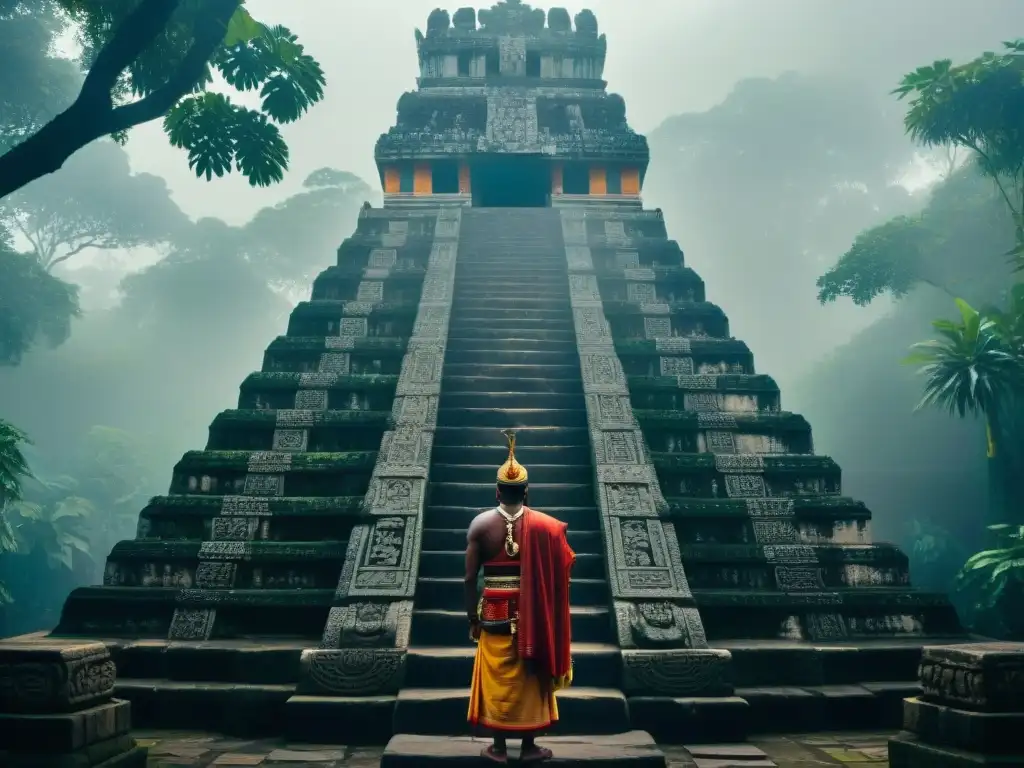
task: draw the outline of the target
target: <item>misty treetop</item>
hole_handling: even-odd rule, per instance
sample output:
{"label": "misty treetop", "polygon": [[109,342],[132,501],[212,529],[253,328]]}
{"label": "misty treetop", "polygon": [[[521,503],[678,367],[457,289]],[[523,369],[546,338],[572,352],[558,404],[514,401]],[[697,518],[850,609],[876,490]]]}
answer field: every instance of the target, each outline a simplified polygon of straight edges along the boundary
{"label": "misty treetop", "polygon": [[954,66],[950,60],[941,60],[906,75],[894,93],[910,102],[904,122],[908,133],[924,146],[951,145],[969,150],[980,168],[995,184],[1013,217],[1017,243],[1013,253],[1024,267],[1020,257],[1024,256],[1024,39],[1003,43],[1003,53],[987,52],[966,64]]}
{"label": "misty treetop", "polygon": [[[86,74],[78,96],[68,108],[40,127],[26,118],[14,135],[31,134],[0,157],[0,198],[59,168],[80,148],[108,134],[123,140],[129,128],[161,118],[171,143],[187,152],[189,165],[198,176],[210,179],[238,170],[255,186],[267,186],[282,179],[290,157],[278,126],[297,120],[323,97],[325,78],[320,66],[287,28],[259,23],[248,14],[241,0],[57,0],[53,3],[0,1],[0,21],[53,8],[62,10],[78,32]],[[211,89],[215,73],[231,88],[240,93],[258,91],[261,106],[255,109],[235,104],[228,95]],[[30,98],[22,111],[32,113]]]}

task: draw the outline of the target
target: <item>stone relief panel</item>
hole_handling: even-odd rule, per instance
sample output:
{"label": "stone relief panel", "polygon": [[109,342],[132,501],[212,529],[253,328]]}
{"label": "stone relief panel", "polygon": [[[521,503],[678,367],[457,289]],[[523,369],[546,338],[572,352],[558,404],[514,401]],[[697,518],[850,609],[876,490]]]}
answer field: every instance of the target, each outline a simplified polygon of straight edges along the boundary
{"label": "stone relief panel", "polygon": [[451,307],[461,216],[460,209],[445,209],[436,213],[435,234],[413,331],[401,369],[392,411],[395,426],[383,436],[377,461],[363,505],[372,522],[357,525],[351,533],[342,571],[320,649],[303,653],[303,674],[299,689],[326,695],[382,695],[397,692],[403,677],[410,616],[417,575],[422,532],[422,516]]}

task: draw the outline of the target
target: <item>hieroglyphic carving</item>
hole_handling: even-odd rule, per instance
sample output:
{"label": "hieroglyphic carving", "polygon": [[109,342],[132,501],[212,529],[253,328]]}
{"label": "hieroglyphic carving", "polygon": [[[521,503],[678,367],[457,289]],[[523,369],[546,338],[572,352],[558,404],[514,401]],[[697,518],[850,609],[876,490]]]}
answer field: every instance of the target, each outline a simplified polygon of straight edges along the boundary
{"label": "hieroglyphic carving", "polygon": [[[612,593],[615,602],[621,647],[707,648],[701,620],[694,606],[682,562],[675,527],[658,516],[668,510],[630,403],[625,373],[614,347],[609,325],[602,308],[588,288],[597,284],[572,275],[577,287],[571,297],[598,488],[598,505],[601,512]],[[586,242],[586,219],[567,210],[561,213],[567,263],[571,272],[592,272],[594,267],[579,255]],[[627,251],[616,254],[619,268],[639,269],[639,254]],[[689,343],[670,344],[666,354],[690,354]],[[625,227],[620,221],[605,230],[615,235]],[[670,319],[655,318],[669,323],[665,337],[671,337]],[[640,289],[644,299],[651,297],[645,289]]]}
{"label": "hieroglyphic carving", "polygon": [[628,694],[647,696],[680,697],[715,697],[732,695],[733,687],[730,681],[731,654],[725,650],[694,648],[684,650],[676,648],[672,650],[623,650],[623,690]]}
{"label": "hieroglyphic carving", "polygon": [[383,302],[384,298],[384,283],[377,281],[361,281],[357,287],[357,293],[356,302],[373,304]]}
{"label": "hieroglyphic carving", "polygon": [[692,375],[694,371],[694,362],[692,357],[663,357],[659,358],[659,374],[662,376],[669,376],[676,377],[686,375]]}
{"label": "hieroglyphic carving", "polygon": [[649,340],[672,336],[672,325],[670,317],[654,316],[656,317],[644,317],[644,324],[645,338]]}
{"label": "hieroglyphic carving", "polygon": [[116,669],[108,649],[103,643],[81,642],[76,644],[16,644],[0,649],[0,714],[50,715],[78,710],[103,703],[113,695]]}
{"label": "hieroglyphic carving", "polygon": [[373,522],[356,525],[350,535],[344,563],[321,644],[322,650],[304,653],[301,689],[336,695],[365,695],[394,693],[401,684],[415,582],[418,565],[427,474],[430,462],[455,275],[461,218],[459,208],[445,208],[436,214],[434,237],[412,335],[402,365],[392,411],[394,426],[384,436],[363,505]]}
{"label": "hieroglyphic carving", "polygon": [[329,650],[321,649],[305,649],[302,653],[300,663],[300,681],[295,692],[301,695],[326,696],[352,696],[395,695],[403,685],[406,655],[405,646],[397,647],[360,647]]}
{"label": "hieroglyphic carving", "polygon": [[656,288],[654,282],[627,282],[627,301],[643,305],[655,304],[656,300]]}

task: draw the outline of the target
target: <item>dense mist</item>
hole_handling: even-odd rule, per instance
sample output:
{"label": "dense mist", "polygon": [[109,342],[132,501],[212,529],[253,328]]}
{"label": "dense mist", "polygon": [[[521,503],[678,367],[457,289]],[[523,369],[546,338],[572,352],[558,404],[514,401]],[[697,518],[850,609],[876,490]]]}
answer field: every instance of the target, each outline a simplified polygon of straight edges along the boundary
{"label": "dense mist", "polygon": [[[832,455],[844,468],[844,493],[865,500],[874,512],[876,538],[897,541],[910,552],[916,582],[948,589],[953,570],[921,556],[920,538],[937,529],[953,537],[971,536],[987,497],[983,425],[913,408],[921,395],[919,378],[901,361],[911,344],[929,336],[932,319],[953,313],[952,295],[995,301],[998,287],[972,283],[963,248],[1003,253],[1013,236],[996,227],[973,231],[978,211],[996,211],[991,185],[954,166],[942,151],[923,151],[904,132],[905,106],[890,93],[904,73],[939,58],[966,60],[1024,33],[1024,4],[1017,0],[980,0],[973,7],[958,0],[646,0],[569,2],[569,11],[592,7],[610,43],[606,79],[625,98],[631,124],[648,135],[652,156],[644,194],[647,206],[661,208],[690,265],[706,280],[708,299],[727,311],[733,335],[751,345],[760,371],[773,375],[783,388],[783,408],[804,413],[815,428],[815,450]],[[39,317],[39,342],[24,350],[1,350],[8,364],[0,368],[0,414],[32,437],[27,457],[37,478],[28,489],[43,511],[69,510],[63,536],[29,568],[11,556],[0,564],[0,579],[17,598],[0,612],[0,636],[52,627],[68,588],[101,580],[104,556],[116,540],[134,535],[135,517],[150,495],[166,492],[172,467],[184,451],[202,447],[213,415],[236,405],[239,383],[261,364],[264,349],[287,325],[289,312],[352,231],[362,202],[380,199],[373,141],[393,122],[398,96],[414,87],[417,68],[413,29],[422,27],[438,0],[249,0],[251,14],[290,27],[327,74],[326,100],[283,131],[293,155],[283,183],[258,190],[237,174],[208,182],[194,177],[182,152],[169,146],[158,121],[131,130],[123,147],[106,138],[81,150],[57,173],[34,182],[0,210],[16,250],[35,252],[50,274],[77,287],[81,311],[66,328],[54,317]],[[932,206],[946,206],[948,285],[913,284],[903,295],[884,294],[864,307],[843,296],[822,306],[816,285],[864,230]],[[54,29],[52,59],[38,66],[63,66],[75,50],[71,29]],[[0,50],[14,32],[0,14]],[[0,288],[0,306],[21,300]]]}

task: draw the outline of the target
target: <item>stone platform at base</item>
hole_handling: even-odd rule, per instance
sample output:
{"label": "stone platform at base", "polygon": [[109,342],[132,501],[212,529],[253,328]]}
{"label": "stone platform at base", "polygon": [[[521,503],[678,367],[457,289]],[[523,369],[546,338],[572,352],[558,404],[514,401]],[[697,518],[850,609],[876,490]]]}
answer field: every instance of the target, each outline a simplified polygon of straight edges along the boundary
{"label": "stone platform at base", "polygon": [[[667,768],[666,757],[650,735],[640,730],[621,734],[598,736],[571,736],[540,738],[538,744],[551,749],[555,756],[541,765],[560,767],[594,765],[604,768]],[[380,764],[381,768],[440,768],[444,766],[457,766],[461,768],[473,768],[495,765],[481,756],[481,751],[491,742],[487,738],[399,735],[392,738],[384,752]],[[518,765],[518,743],[513,741],[509,746],[509,765]]]}
{"label": "stone platform at base", "polygon": [[4,768],[145,768],[148,750],[138,746],[131,734],[131,703],[112,698],[116,669],[107,648],[101,643],[54,642],[49,644],[4,644],[0,649],[0,765]]}
{"label": "stone platform at base", "polygon": [[1024,733],[1024,643],[980,643],[948,647],[924,648],[920,670],[922,696],[904,700],[904,730],[889,741],[890,768],[958,768],[972,766],[1024,766],[1024,745],[1020,736]]}

